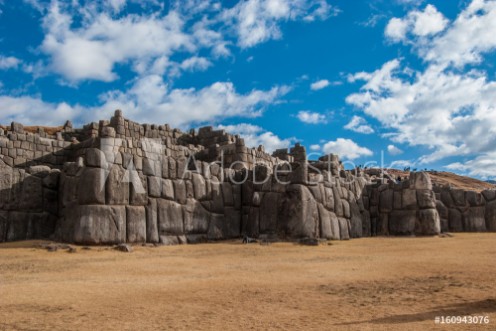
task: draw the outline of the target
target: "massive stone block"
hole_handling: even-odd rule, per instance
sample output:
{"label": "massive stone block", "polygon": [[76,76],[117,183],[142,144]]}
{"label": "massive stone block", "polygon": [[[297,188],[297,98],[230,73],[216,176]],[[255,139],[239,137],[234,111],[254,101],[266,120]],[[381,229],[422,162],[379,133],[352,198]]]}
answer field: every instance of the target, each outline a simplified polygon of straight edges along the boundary
{"label": "massive stone block", "polygon": [[404,189],[402,192],[402,209],[414,210],[417,209],[417,195],[416,190],[412,189]]}
{"label": "massive stone block", "polygon": [[393,209],[394,195],[394,191],[390,189],[386,189],[380,193],[380,196],[379,211],[384,213],[388,213],[392,211]]}
{"label": "massive stone block", "polygon": [[411,172],[410,175],[410,181],[412,188],[420,190],[424,189],[427,190],[432,190],[432,184],[431,179],[428,173],[424,172]]}
{"label": "massive stone block", "polygon": [[159,236],[166,235],[181,235],[184,233],[183,218],[182,206],[176,202],[165,200],[158,200],[158,216],[159,232]]}
{"label": "massive stone block", "polygon": [[259,208],[257,207],[245,207],[247,210],[247,214],[243,214],[243,221],[241,235],[246,235],[250,237],[258,237],[260,233],[260,215]]}
{"label": "massive stone block", "polygon": [[389,231],[391,235],[413,235],[415,232],[415,228],[417,221],[417,211],[413,210],[395,210],[390,214],[389,221]]}
{"label": "massive stone block", "polygon": [[454,232],[461,232],[463,231],[463,227],[462,216],[461,212],[455,208],[450,208],[449,211],[449,231]]}
{"label": "massive stone block", "polygon": [[484,198],[487,202],[491,201],[496,200],[496,190],[485,190],[481,192],[484,197]]}
{"label": "massive stone block", "polygon": [[[279,203],[279,194],[277,193],[271,192],[264,195],[263,199],[260,205],[260,216],[259,225],[261,234],[265,234],[276,233],[278,225]],[[288,223],[290,222],[288,219]]]}
{"label": "massive stone block", "polygon": [[129,181],[126,177],[126,170],[120,166],[114,164],[110,169],[106,183],[106,200],[109,205],[125,205],[129,204]]}
{"label": "massive stone block", "polygon": [[211,217],[208,229],[207,235],[208,239],[215,240],[219,240],[225,238],[225,228],[224,221],[225,223],[224,216],[222,215],[216,214],[212,214]]}
{"label": "massive stone block", "polygon": [[200,200],[205,199],[206,197],[206,186],[204,177],[199,174],[195,173],[192,174],[192,179],[195,199]]}
{"label": "massive stone block", "polygon": [[98,168],[85,168],[83,174],[79,177],[78,193],[79,203],[80,205],[99,204],[105,204],[105,193],[106,171],[102,169]]}
{"label": "massive stone block", "polygon": [[175,196],[175,200],[181,204],[185,204],[187,200],[186,188],[185,181],[181,179],[178,179],[173,181]]}
{"label": "massive stone block", "polygon": [[369,237],[372,235],[371,228],[372,228],[371,223],[371,219],[370,214],[368,210],[364,210],[362,213],[362,235],[365,237]]}
{"label": "massive stone block", "polygon": [[206,234],[209,225],[210,219],[210,213],[205,209],[201,203],[196,200],[192,199],[188,199],[187,204],[183,206],[184,210],[184,232],[187,234]]}
{"label": "massive stone block", "polygon": [[[287,236],[298,238],[305,237],[317,237],[319,229],[319,223],[317,203],[309,190],[305,185],[293,184],[288,187],[284,201],[284,205],[281,219],[278,225],[278,228],[283,230]],[[261,232],[264,222],[264,203],[268,204],[272,198],[266,198],[272,194],[269,193],[264,196],[261,209]],[[265,207],[267,210],[271,211],[270,207]],[[274,203],[275,207],[277,211],[277,204]]]}
{"label": "massive stone block", "polygon": [[328,187],[324,187],[324,199],[323,203],[326,209],[331,210],[329,211],[334,211],[334,196],[333,191],[332,189]]}
{"label": "massive stone block", "polygon": [[7,240],[7,234],[9,226],[9,212],[0,210],[0,242],[3,242]]}
{"label": "massive stone block", "polygon": [[22,197],[19,205],[20,209],[25,211],[30,210],[41,211],[43,207],[43,198],[42,179],[36,176],[26,175],[22,183]]}
{"label": "massive stone block", "polygon": [[482,206],[480,207],[471,207],[466,210],[463,214],[463,227],[464,231],[471,232],[485,232],[486,230],[485,212],[486,208]]}
{"label": "massive stone block", "polygon": [[418,211],[418,216],[417,221],[415,225],[415,235],[435,235],[440,233],[441,228],[439,215],[436,209],[423,209]]}
{"label": "massive stone block", "polygon": [[162,178],[160,177],[152,176],[148,176],[148,193],[150,197],[160,198],[162,194]]}
{"label": "massive stone block", "polygon": [[90,167],[96,167],[105,168],[107,167],[107,163],[106,158],[104,152],[99,149],[95,148],[88,148],[86,152],[85,164]]}
{"label": "massive stone block", "polygon": [[360,212],[359,208],[356,202],[352,201],[350,204],[350,211],[351,215],[350,220],[350,229],[349,233],[351,238],[358,238],[363,236],[362,220],[362,216]]}
{"label": "massive stone block", "polygon": [[141,243],[146,242],[146,238],[147,227],[145,207],[143,206],[126,206],[127,226],[126,234],[127,236],[127,242],[134,243]]}
{"label": "massive stone block", "polygon": [[442,201],[438,200],[436,202],[436,208],[440,217],[441,227],[441,232],[448,232],[449,230],[449,224],[448,220],[449,216],[449,209],[444,205]]}
{"label": "massive stone block", "polygon": [[169,179],[162,179],[162,198],[164,198],[170,200],[174,200],[175,198],[173,182]]}
{"label": "massive stone block", "polygon": [[327,210],[325,208],[322,204],[318,204],[319,215],[320,223],[320,237],[322,238],[329,239],[333,238],[333,235],[331,223],[331,219],[330,212]]}
{"label": "massive stone block", "polygon": [[381,236],[387,236],[391,234],[390,231],[390,226],[389,224],[391,216],[394,213],[387,214],[389,213],[380,213],[378,216],[376,226],[376,235]]}
{"label": "massive stone block", "polygon": [[236,238],[240,237],[241,233],[241,212],[233,207],[225,207],[225,232],[226,238]]}
{"label": "massive stone block", "polygon": [[130,188],[130,205],[146,205],[148,200],[148,193],[147,195],[148,188],[147,181],[147,177],[135,171],[134,172],[130,172],[129,176],[131,177]]}
{"label": "massive stone block", "polygon": [[485,202],[482,194],[474,191],[466,191],[465,193],[465,197],[468,203],[471,207],[482,206],[484,205],[484,201]]}
{"label": "massive stone block", "polygon": [[81,244],[112,244],[126,242],[126,206],[110,206],[88,205],[75,207],[73,211],[66,215],[67,221],[74,224],[74,242]]}
{"label": "massive stone block", "polygon": [[496,232],[496,201],[491,201],[486,204],[485,218],[486,216],[486,228],[487,230],[492,232]]}
{"label": "massive stone block", "polygon": [[221,187],[224,204],[226,206],[234,206],[234,196],[232,187],[231,183],[227,182],[223,182],[222,184],[221,182]]}
{"label": "massive stone block", "polygon": [[223,197],[222,195],[220,183],[213,181],[212,180],[211,185],[212,203],[211,207],[211,211],[215,213],[222,214],[224,213],[224,206]]}
{"label": "massive stone block", "polygon": [[433,191],[424,189],[422,190],[417,190],[417,199],[418,205],[420,209],[429,209],[436,208],[436,201],[435,194]]}
{"label": "massive stone block", "polygon": [[342,240],[348,240],[350,239],[349,232],[349,227],[348,220],[344,218],[340,217],[338,219],[339,224],[340,238]]}
{"label": "massive stone block", "polygon": [[146,238],[147,242],[154,243],[159,243],[158,222],[157,199],[150,199],[145,209],[146,213]]}
{"label": "massive stone block", "polygon": [[468,203],[465,198],[465,191],[460,189],[454,189],[452,190],[451,191],[451,196],[455,205],[461,207],[469,206],[468,205]]}

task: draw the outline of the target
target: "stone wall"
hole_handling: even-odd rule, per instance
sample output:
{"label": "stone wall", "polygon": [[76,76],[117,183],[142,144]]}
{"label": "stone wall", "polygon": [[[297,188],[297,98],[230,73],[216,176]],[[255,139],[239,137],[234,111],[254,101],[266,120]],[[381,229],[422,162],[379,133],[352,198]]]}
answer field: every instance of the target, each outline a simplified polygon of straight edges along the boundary
{"label": "stone wall", "polygon": [[46,166],[31,166],[28,170],[22,169],[17,169],[3,164],[0,168],[0,241],[9,241],[42,238],[50,237],[54,232],[58,217],[58,190],[60,171],[57,169],[51,169]]}
{"label": "stone wall", "polygon": [[475,232],[496,231],[496,190],[485,190],[480,193],[472,191],[466,191],[457,189],[453,189],[449,187],[435,187],[434,189],[437,200],[436,205],[438,211],[441,218],[441,227],[444,232]]}
{"label": "stone wall", "polygon": [[290,240],[309,237],[339,240],[369,236],[396,235],[434,235],[442,231],[496,231],[496,191],[468,192],[433,187],[427,173],[411,173],[409,179],[399,183],[373,183],[368,175],[357,169],[345,171],[337,155],[327,155],[316,161],[307,162],[305,147],[297,144],[289,150],[278,150],[270,156],[262,147],[248,148],[241,137],[208,127],[184,133],[167,125],[139,124],[125,119],[118,110],[110,120],[87,124],[81,129],[73,129],[69,123],[48,133],[42,128],[26,130],[20,124],[12,123],[9,130],[0,130],[0,241],[45,238],[85,244],[140,243],[144,242],[170,244],[237,238],[244,236]]}
{"label": "stone wall", "polygon": [[370,211],[371,221],[371,235],[432,235],[440,233],[441,228],[439,215],[436,206],[436,197],[432,188],[430,177],[427,173],[419,172],[421,173],[411,173],[409,179],[398,183],[378,184],[367,186],[368,195],[363,197],[365,203]]}

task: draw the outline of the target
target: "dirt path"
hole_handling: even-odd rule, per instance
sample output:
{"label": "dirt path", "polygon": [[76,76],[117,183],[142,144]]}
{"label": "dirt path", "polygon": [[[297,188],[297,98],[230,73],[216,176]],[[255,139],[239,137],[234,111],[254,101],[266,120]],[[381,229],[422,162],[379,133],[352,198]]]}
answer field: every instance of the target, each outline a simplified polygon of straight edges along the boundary
{"label": "dirt path", "polygon": [[[496,234],[457,234],[452,238],[373,238],[336,242],[328,246],[309,247],[290,244],[276,244],[265,246],[230,243],[164,247],[136,247],[132,254],[97,248],[83,250],[79,247],[76,253],[71,254],[64,251],[48,252],[43,249],[25,248],[33,243],[0,245],[0,330],[144,330],[185,329],[220,330],[234,329],[251,330],[285,330],[289,329],[312,330],[496,330]],[[486,327],[472,325],[434,325],[435,316],[488,315],[491,321]]]}

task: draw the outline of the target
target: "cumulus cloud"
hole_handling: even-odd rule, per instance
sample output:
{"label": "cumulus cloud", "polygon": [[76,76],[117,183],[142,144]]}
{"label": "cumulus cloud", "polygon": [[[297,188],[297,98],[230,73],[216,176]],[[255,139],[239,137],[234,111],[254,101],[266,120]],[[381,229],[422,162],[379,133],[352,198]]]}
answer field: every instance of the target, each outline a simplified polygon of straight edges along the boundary
{"label": "cumulus cloud", "polygon": [[496,2],[489,0],[473,0],[467,8],[460,13],[448,31],[425,46],[420,48],[420,53],[426,60],[446,65],[450,64],[459,68],[467,64],[478,63],[482,60],[482,55],[496,49],[496,39],[494,35],[496,31]]}
{"label": "cumulus cloud", "polygon": [[368,125],[366,120],[364,118],[357,116],[353,116],[353,117],[350,121],[344,128],[356,132],[365,134],[369,134],[374,133],[374,132],[373,128],[369,125]]}
{"label": "cumulus cloud", "polygon": [[322,148],[323,152],[327,154],[333,153],[339,155],[343,159],[353,160],[365,156],[372,156],[373,152],[367,148],[360,146],[351,139],[342,138],[338,138],[334,141],[329,141],[324,144]]}
{"label": "cumulus cloud", "polygon": [[150,75],[139,79],[128,91],[113,91],[100,95],[101,104],[94,107],[84,107],[79,105],[57,104],[44,102],[39,98],[1,96],[0,101],[0,122],[18,121],[27,124],[44,124],[48,125],[59,124],[61,120],[70,119],[78,124],[82,124],[104,118],[109,118],[115,109],[121,109],[125,112],[125,116],[140,122],[157,123],[168,123],[175,127],[186,128],[191,125],[214,122],[231,117],[253,117],[261,115],[265,108],[287,92],[287,87],[275,87],[269,90],[253,90],[244,94],[238,93],[231,82],[218,82],[200,89],[171,89],[160,76]]}
{"label": "cumulus cloud", "polygon": [[21,62],[22,61],[15,57],[9,56],[8,57],[0,55],[0,70],[5,70],[10,69],[17,68]]}
{"label": "cumulus cloud", "polygon": [[325,115],[316,112],[312,112],[304,110],[298,112],[297,117],[300,121],[309,124],[318,124],[325,123],[327,122],[326,117]]}
{"label": "cumulus cloud", "polygon": [[328,80],[324,79],[315,82],[310,85],[310,88],[313,90],[319,90],[324,88],[330,85],[330,82]]}
{"label": "cumulus cloud", "polygon": [[[348,96],[346,102],[360,109],[366,114],[380,121],[385,129],[389,130],[387,135],[394,142],[426,147],[432,151],[416,160],[422,165],[450,157],[476,157],[462,164],[472,170],[479,164],[489,164],[496,141],[496,82],[475,66],[482,60],[485,53],[495,49],[496,42],[493,37],[496,32],[496,1],[473,0],[446,29],[439,33],[412,40],[412,48],[426,64],[425,69],[416,71],[404,66],[399,59],[391,60],[375,71],[370,73],[361,72],[349,77],[350,81],[364,80],[360,91]],[[479,169],[472,174],[483,172]],[[465,70],[460,70],[461,66],[465,66]]]}
{"label": "cumulus cloud", "polygon": [[245,139],[245,144],[250,147],[258,147],[259,145],[263,145],[266,152],[271,153],[277,149],[283,148],[287,148],[296,140],[294,137],[282,139],[273,133],[269,131],[264,130],[262,127],[250,124],[244,123],[233,125],[219,125],[218,128],[223,129],[230,133],[234,134],[238,134]]}
{"label": "cumulus cloud", "polygon": [[490,152],[489,153],[483,154],[471,160],[467,160],[466,162],[457,162],[449,164],[444,167],[452,171],[456,171],[475,177],[480,177],[484,179],[492,179],[496,178],[496,152]]}
{"label": "cumulus cloud", "polygon": [[43,23],[46,34],[40,49],[52,58],[51,66],[54,71],[73,81],[88,79],[111,81],[117,78],[114,68],[116,64],[143,61],[161,56],[168,57],[178,50],[185,50],[191,52],[195,51],[195,46],[192,37],[181,30],[185,22],[173,11],[163,17],[129,15],[119,19],[115,19],[103,12],[85,22],[81,28],[72,28],[73,18],[70,14],[64,11],[62,5],[54,1]]}
{"label": "cumulus cloud", "polygon": [[319,151],[321,150],[321,146],[318,144],[314,144],[310,145],[310,150],[313,151]]}
{"label": "cumulus cloud", "polygon": [[394,145],[388,145],[387,148],[388,153],[392,155],[399,155],[403,153],[403,150],[402,150]]}
{"label": "cumulus cloud", "polygon": [[385,35],[391,40],[395,42],[401,41],[405,38],[408,28],[408,22],[402,19],[398,18],[392,18],[388,23],[385,30]]}
{"label": "cumulus cloud", "polygon": [[210,67],[212,64],[209,60],[203,57],[194,56],[183,61],[180,66],[182,69],[191,71],[195,70],[199,71],[203,71]]}
{"label": "cumulus cloud", "polygon": [[[211,60],[231,55],[230,46],[236,44],[243,48],[252,47],[267,40],[281,38],[280,26],[283,22],[301,20],[305,21],[322,20],[335,13],[335,9],[324,0],[253,0],[241,1],[230,7],[224,7],[218,1],[172,1],[168,11],[164,10],[164,4],[157,1],[115,0],[83,1],[64,2],[56,0],[47,3],[30,0],[30,3],[44,14],[42,27],[45,35],[39,49],[49,57],[50,69],[72,83],[86,80],[115,81],[118,77],[115,68],[119,65],[131,65],[131,69],[141,75],[154,74],[158,64],[168,63],[170,65],[159,67],[163,70],[172,69],[171,76],[175,76],[182,70],[204,70],[211,65]],[[151,9],[143,11],[140,15],[124,11],[128,1],[139,3],[142,7]],[[212,59],[199,54],[210,53]],[[179,58],[183,58],[176,63],[170,58]]]}
{"label": "cumulus cloud", "polygon": [[434,35],[444,30],[448,23],[448,20],[433,5],[427,5],[423,11],[415,10],[409,12],[407,16],[403,18],[392,18],[388,23],[385,30],[385,36],[394,42],[405,41],[409,32],[416,37],[422,37]]}
{"label": "cumulus cloud", "polygon": [[326,2],[326,0],[248,0],[239,2],[233,7],[222,12],[222,18],[233,25],[238,39],[238,45],[243,48],[248,48],[271,39],[278,39],[282,37],[282,33],[279,24],[285,21],[291,21],[302,20],[306,21],[323,20],[332,15],[337,14],[337,10]]}

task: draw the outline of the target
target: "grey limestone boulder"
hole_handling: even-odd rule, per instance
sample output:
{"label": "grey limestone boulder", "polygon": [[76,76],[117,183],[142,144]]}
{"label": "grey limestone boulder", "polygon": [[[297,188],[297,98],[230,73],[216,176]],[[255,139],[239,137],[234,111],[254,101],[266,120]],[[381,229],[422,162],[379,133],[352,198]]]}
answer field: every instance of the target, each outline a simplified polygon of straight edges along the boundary
{"label": "grey limestone boulder", "polygon": [[144,206],[126,206],[127,228],[126,232],[127,238],[127,242],[134,243],[143,243],[147,241],[146,239],[147,226],[145,208]]}
{"label": "grey limestone boulder", "polygon": [[390,214],[389,221],[389,231],[391,235],[413,235],[415,232],[415,228],[417,221],[417,210],[395,210]]}
{"label": "grey limestone boulder", "polygon": [[441,229],[440,220],[439,215],[436,209],[423,209],[418,211],[418,216],[417,221],[415,225],[415,235],[435,235],[440,233]]}
{"label": "grey limestone boulder", "polygon": [[486,217],[486,225],[487,231],[496,232],[496,201],[491,201],[486,204],[485,219]]}
{"label": "grey limestone boulder", "polygon": [[74,242],[80,244],[113,244],[126,242],[126,206],[109,206],[87,205],[75,207],[67,216],[68,222],[74,224]]}

